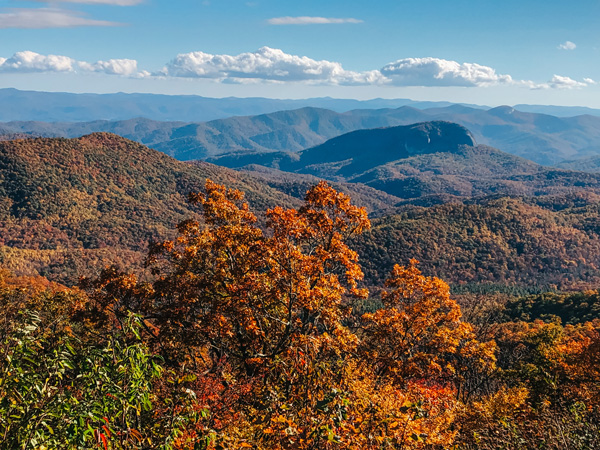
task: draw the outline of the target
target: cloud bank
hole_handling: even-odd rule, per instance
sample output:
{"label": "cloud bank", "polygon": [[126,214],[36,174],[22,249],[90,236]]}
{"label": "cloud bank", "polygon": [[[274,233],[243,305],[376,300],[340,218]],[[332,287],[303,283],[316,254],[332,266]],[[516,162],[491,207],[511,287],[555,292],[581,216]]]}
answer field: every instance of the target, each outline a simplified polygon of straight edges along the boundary
{"label": "cloud bank", "polygon": [[465,87],[484,86],[513,83],[511,76],[497,74],[493,68],[473,63],[463,63],[435,58],[405,58],[386,65],[381,69],[381,73],[396,85],[409,86],[461,86]]}
{"label": "cloud bank", "polygon": [[380,69],[361,71],[346,70],[339,62],[312,59],[308,57],[288,54],[279,49],[263,47],[254,52],[247,52],[236,55],[212,54],[199,51],[179,54],[160,70],[152,73],[138,68],[138,62],[133,59],[110,59],[93,62],[79,61],[62,55],[43,55],[30,51],[19,52],[8,58],[0,57],[0,73],[64,72],[83,73],[96,73],[133,78],[153,77],[158,78],[170,78],[205,79],[226,83],[300,83],[316,85],[359,86],[411,86],[434,87],[465,87],[513,86],[534,89],[579,89],[597,84],[592,78],[584,78],[581,82],[567,76],[555,75],[546,83],[537,83],[527,80],[516,80],[508,74],[499,74],[491,67],[474,63],[464,63],[436,58],[405,58],[387,64]]}
{"label": "cloud bank", "polygon": [[0,72],[18,72],[22,73],[39,72],[69,72],[73,71],[76,61],[69,57],[57,55],[43,55],[29,51],[17,52],[11,57],[6,59],[0,60]]}
{"label": "cloud bank", "polygon": [[301,25],[324,24],[343,24],[347,23],[356,24],[364,22],[358,19],[352,18],[336,18],[314,17],[309,16],[291,17],[288,16],[284,17],[279,17],[268,19],[267,22],[272,25]]}
{"label": "cloud bank", "polygon": [[107,61],[98,61],[94,63],[79,61],[66,56],[56,55],[43,55],[30,51],[16,52],[11,58],[0,58],[0,73],[38,73],[43,72],[66,73],[70,72],[91,73],[102,73],[112,75],[117,75],[137,78],[149,76],[149,72],[137,70],[137,60],[125,59],[111,59]]}
{"label": "cloud bank", "polygon": [[584,82],[580,82],[566,76],[560,76],[555,74],[550,81],[548,85],[552,88],[561,89],[569,89],[580,88],[585,87],[591,84],[595,84],[590,78],[584,79]]}
{"label": "cloud bank", "polygon": [[101,73],[112,75],[118,75],[128,77],[140,78],[150,76],[149,71],[142,71],[138,70],[137,60],[127,59],[111,59],[107,61],[97,61],[96,63],[78,62],[77,67],[83,71]]}
{"label": "cloud bank", "polygon": [[373,84],[384,81],[382,75],[377,71],[357,72],[345,70],[340,63],[323,60],[319,61],[303,56],[292,55],[285,53],[281,50],[267,47],[263,47],[255,52],[248,52],[233,56],[229,55],[215,55],[202,52],[194,52],[177,55],[158,75],[193,78],[205,78],[238,82],[259,81],[290,82],[319,82],[327,84],[354,85],[359,84]]}

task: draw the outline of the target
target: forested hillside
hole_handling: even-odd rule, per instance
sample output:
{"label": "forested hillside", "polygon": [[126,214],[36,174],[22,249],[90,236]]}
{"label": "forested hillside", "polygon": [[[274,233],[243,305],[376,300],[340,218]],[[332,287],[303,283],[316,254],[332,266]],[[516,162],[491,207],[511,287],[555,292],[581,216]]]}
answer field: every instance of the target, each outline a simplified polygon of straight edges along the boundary
{"label": "forested hillside", "polygon": [[[116,264],[122,267],[140,268],[149,242],[171,236],[178,221],[196,214],[187,202],[188,193],[201,189],[207,177],[244,190],[252,207],[259,210],[279,204],[297,205],[306,191],[307,182],[295,187],[294,182],[289,182],[285,192],[277,186],[271,187],[260,178],[205,163],[188,164],[177,161],[161,153],[115,135],[98,133],[75,139],[31,139],[0,142],[0,264],[20,274],[41,274],[53,280],[71,284],[76,283],[79,276],[96,272],[107,264]],[[353,195],[371,210],[389,207],[400,201],[392,196],[381,196],[379,192],[367,187],[359,187]],[[353,194],[353,185],[343,185],[339,188]]]}
{"label": "forested hillside", "polygon": [[[598,222],[599,200],[592,192],[599,183],[596,175],[546,170],[534,164],[494,150],[456,146],[454,152],[432,152],[407,158],[401,163],[413,170],[412,179],[427,180],[392,192],[395,196],[359,183],[336,184],[337,188],[349,194],[356,203],[366,205],[375,219],[373,230],[358,241],[368,284],[375,285],[384,280],[395,261],[406,263],[413,256],[422,261],[424,273],[443,277],[455,286],[491,283],[498,286],[561,287],[597,282],[598,278],[600,236]],[[244,190],[252,210],[259,211],[280,204],[295,206],[317,179],[309,175],[298,175],[257,167],[249,172],[237,172],[204,163],[186,164],[115,135],[95,134],[77,139],[41,139],[0,142],[0,264],[18,274],[43,276],[71,285],[81,276],[95,273],[107,264],[138,270],[142,267],[148,243],[171,236],[176,223],[197,213],[186,201],[189,192],[200,189],[207,177]],[[472,200],[470,196],[494,193],[496,198]],[[448,164],[448,156],[460,155],[460,165]],[[474,175],[468,179],[460,173],[466,168]],[[484,177],[490,174],[499,177],[492,183]],[[508,194],[519,194],[518,198],[497,198]],[[421,206],[402,205],[407,199]],[[446,188],[458,184],[462,190]],[[328,157],[334,153],[327,151],[320,153]],[[435,167],[434,160],[446,161]],[[487,155],[496,158],[493,165]],[[526,172],[518,177],[514,171]],[[474,180],[472,186],[464,180]]]}
{"label": "forested hillside", "polygon": [[583,194],[572,196],[544,197],[535,199],[509,198],[490,199],[477,204],[448,204],[429,207],[407,207],[399,214],[373,220],[373,229],[361,237],[356,244],[363,257],[362,263],[368,280],[375,284],[381,283],[386,277],[390,267],[396,262],[406,263],[412,258],[419,259],[423,272],[438,276],[455,285],[481,283],[493,286],[510,286],[548,288],[596,285],[600,282],[600,231],[598,219],[600,211],[600,196]]}
{"label": "forested hillside", "polygon": [[185,201],[189,192],[199,189],[208,176],[248,190],[250,202],[263,207],[272,206],[282,200],[294,205],[294,199],[261,184],[259,188],[251,177],[206,164],[193,166],[178,162],[160,153],[114,135],[94,134],[78,139],[48,139],[20,140],[0,143],[0,261],[4,266],[21,273],[41,273],[53,279],[69,283],[77,282],[77,277],[110,263],[139,267],[150,241],[164,238],[172,233],[174,225],[185,218],[196,215]]}

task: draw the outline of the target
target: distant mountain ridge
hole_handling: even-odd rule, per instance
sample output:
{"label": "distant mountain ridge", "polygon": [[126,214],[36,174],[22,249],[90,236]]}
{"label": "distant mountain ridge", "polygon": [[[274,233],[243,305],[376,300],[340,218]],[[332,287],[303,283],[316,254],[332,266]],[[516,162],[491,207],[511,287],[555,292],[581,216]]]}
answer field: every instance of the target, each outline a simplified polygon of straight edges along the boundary
{"label": "distant mountain ridge", "polygon": [[[259,115],[278,111],[311,107],[328,109],[338,112],[345,112],[356,109],[365,109],[398,108],[402,106],[410,106],[420,109],[437,108],[460,105],[486,110],[491,108],[486,106],[444,101],[422,101],[406,99],[385,99],[379,98],[368,100],[340,99],[327,97],[302,99],[238,98],[213,98],[194,95],[171,95],[136,93],[118,93],[104,94],[26,91],[9,88],[0,89],[0,121],[83,122],[101,120],[117,121],[140,117],[160,121],[204,122],[234,116]],[[569,117],[586,114],[600,116],[600,109],[572,106],[532,105],[520,104],[513,107],[524,112],[548,114],[560,117]]]}
{"label": "distant mountain ridge", "polygon": [[396,108],[407,105],[419,108],[441,107],[450,106],[451,102],[414,101],[409,99],[376,99],[368,100],[338,99],[327,97],[303,99],[276,99],[256,97],[246,98],[229,97],[225,98],[213,98],[194,95],[172,95],[133,93],[122,93],[104,94],[25,91],[10,88],[0,89],[0,121],[83,122],[101,120],[126,120],[139,117],[160,121],[202,122],[235,116],[257,115],[306,107],[324,108],[340,112],[362,108]]}
{"label": "distant mountain ridge", "polygon": [[546,165],[554,165],[566,160],[583,158],[600,154],[600,118],[588,115],[566,118],[517,111],[510,107],[500,107],[488,110],[482,110],[459,105],[440,108],[418,109],[406,106],[395,109],[357,110],[341,113],[319,108],[305,108],[254,116],[234,117],[201,123],[159,122],[140,118],[121,121],[100,121],[77,123],[14,122],[0,123],[0,133],[8,134],[23,133],[52,137],[77,137],[94,132],[111,132],[139,142],[182,160],[205,159],[228,153],[256,153],[282,151],[295,152],[318,145],[332,138],[354,130],[402,125],[437,120],[458,123],[471,131],[478,142]]}

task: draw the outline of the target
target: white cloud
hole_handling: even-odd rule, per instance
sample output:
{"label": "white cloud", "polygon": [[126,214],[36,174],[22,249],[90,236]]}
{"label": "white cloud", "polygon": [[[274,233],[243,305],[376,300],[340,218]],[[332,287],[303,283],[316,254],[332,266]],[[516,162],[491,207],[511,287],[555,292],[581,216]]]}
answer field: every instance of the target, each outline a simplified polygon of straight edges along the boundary
{"label": "white cloud", "polygon": [[352,18],[336,18],[314,17],[307,16],[293,17],[285,16],[287,17],[280,17],[268,19],[267,22],[272,25],[300,25],[323,24],[339,24],[350,23],[354,24],[361,23],[364,21],[358,19]]}
{"label": "white cloud", "polygon": [[94,63],[90,63],[85,61],[78,61],[67,56],[55,55],[44,55],[29,51],[15,53],[11,58],[0,58],[0,72],[22,73],[45,72],[65,73],[66,72],[91,72],[139,78],[149,76],[149,72],[145,71],[139,71],[137,67],[137,61],[129,59],[111,59],[107,61],[98,61]]}
{"label": "white cloud", "polygon": [[576,44],[572,42],[567,40],[567,41],[559,45],[557,48],[563,50],[573,50],[577,48]]}
{"label": "white cloud", "polygon": [[129,77],[145,77],[151,75],[146,71],[139,71],[137,65],[137,61],[129,59],[111,59],[107,61],[99,61],[95,63],[79,62],[77,64],[79,68],[85,71],[92,72],[103,73],[111,75],[119,75]]}
{"label": "white cloud", "polygon": [[564,76],[554,75],[552,79],[550,80],[549,85],[551,88],[564,89],[569,89],[580,88],[588,86],[588,82],[579,82],[569,77]]}
{"label": "white cloud", "polygon": [[83,14],[68,10],[48,8],[39,8],[35,9],[23,8],[14,8],[12,9],[5,9],[0,12],[0,29],[14,28],[27,29],[58,28],[65,28],[85,26],[116,26],[121,25],[117,23],[86,18]]}
{"label": "white cloud", "polygon": [[279,49],[263,47],[256,51],[232,55],[221,54],[217,55],[201,52],[179,54],[160,71],[153,73],[138,68],[138,62],[133,59],[110,59],[93,62],[77,60],[67,56],[57,55],[44,55],[29,51],[19,52],[8,58],[0,57],[0,73],[30,73],[37,72],[105,74],[129,78],[166,77],[207,79],[223,83],[299,83],[329,86],[401,86],[482,87],[502,85],[533,89],[576,89],[598,84],[590,77],[579,81],[566,76],[554,75],[550,81],[541,83],[525,80],[515,80],[509,75],[497,74],[493,68],[473,63],[466,63],[434,58],[407,58],[385,65],[381,70],[353,71],[347,70],[338,62],[312,59],[308,57],[288,54]]}
{"label": "white cloud", "polygon": [[462,86],[466,87],[495,85],[500,84],[512,84],[513,80],[510,75],[498,75],[493,68],[473,63],[463,63],[430,57],[428,58],[405,58],[388,64],[381,69],[381,73],[392,80],[392,84],[404,86]]}
{"label": "white cloud", "polygon": [[19,72],[23,73],[32,72],[72,72],[77,62],[70,57],[55,55],[43,55],[30,51],[16,52],[11,58],[0,60],[0,72]]}
{"label": "white cloud", "polygon": [[257,80],[267,81],[292,82],[302,81],[318,83],[348,85],[363,84],[375,84],[385,81],[378,71],[356,72],[344,70],[340,63],[323,60],[319,61],[307,57],[287,54],[281,50],[263,47],[255,52],[244,53],[237,55],[214,55],[202,52],[196,52],[180,54],[166,66],[160,74],[168,76],[195,78],[205,78],[241,82]]}
{"label": "white cloud", "polygon": [[547,83],[537,83],[533,81],[529,80],[519,80],[514,82],[514,85],[517,86],[528,88],[532,90],[548,89],[552,87]]}

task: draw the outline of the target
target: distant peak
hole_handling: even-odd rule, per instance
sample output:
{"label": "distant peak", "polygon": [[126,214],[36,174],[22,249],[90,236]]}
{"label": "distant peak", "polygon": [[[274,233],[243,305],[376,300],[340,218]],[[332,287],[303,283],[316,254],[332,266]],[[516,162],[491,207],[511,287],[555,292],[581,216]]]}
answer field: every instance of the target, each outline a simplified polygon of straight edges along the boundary
{"label": "distant peak", "polygon": [[516,110],[512,107],[511,106],[503,105],[504,106],[499,106],[488,110],[488,113],[495,115],[501,116],[502,115],[509,115],[513,114]]}
{"label": "distant peak", "polygon": [[452,122],[440,121],[432,121],[430,122],[423,122],[408,126],[409,129],[426,136],[428,144],[434,145],[439,144],[452,147],[464,145],[471,146],[476,146],[476,140],[470,131],[463,126]]}

